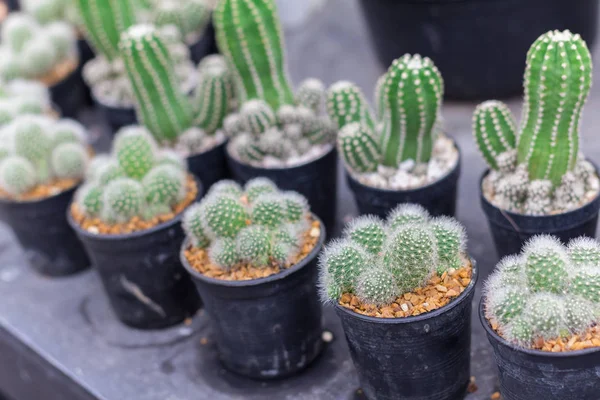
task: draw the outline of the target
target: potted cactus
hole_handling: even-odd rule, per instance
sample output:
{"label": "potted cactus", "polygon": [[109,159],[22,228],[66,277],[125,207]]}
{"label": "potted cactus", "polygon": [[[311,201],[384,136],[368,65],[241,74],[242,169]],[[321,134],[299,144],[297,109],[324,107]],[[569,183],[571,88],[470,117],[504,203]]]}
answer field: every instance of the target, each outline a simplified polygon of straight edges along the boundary
{"label": "potted cactus", "polygon": [[338,149],[346,167],[348,183],[353,192],[361,214],[372,214],[383,217],[398,204],[408,202],[420,204],[435,216],[443,215],[454,216],[456,206],[457,184],[460,173],[460,153],[454,142],[440,131],[440,110],[443,98],[444,84],[439,71],[430,59],[408,54],[394,61],[386,73],[379,79],[375,93],[378,120],[373,115],[360,89],[351,82],[342,81],[332,85],[328,92],[327,106],[329,114],[340,130],[337,141]]}
{"label": "potted cactus", "polygon": [[518,253],[524,241],[537,234],[546,233],[555,235],[565,242],[580,235],[595,236],[600,204],[599,190],[600,184],[595,167],[580,154],[579,130],[581,114],[592,83],[592,61],[585,42],[579,36],[568,31],[551,31],[538,38],[527,55],[525,78],[525,101],[523,117],[518,135],[513,117],[505,105],[497,101],[488,101],[478,106],[473,116],[473,130],[477,144],[491,171],[485,172],[482,181],[481,203],[486,213],[499,256]]}
{"label": "potted cactus", "polygon": [[43,115],[55,118],[56,112],[52,107],[49,90],[42,82],[16,79],[5,83],[0,83],[0,127],[7,125],[17,117],[24,114]]}
{"label": "potted cactus", "polygon": [[121,56],[136,98],[136,113],[141,122],[162,146],[171,147],[187,158],[191,172],[200,179],[207,189],[216,182],[229,176],[224,151],[227,139],[222,128],[224,118],[233,106],[235,101],[232,76],[222,55],[211,55],[204,59],[198,67],[198,82],[193,99],[189,97],[178,87],[175,64],[168,59],[168,40],[162,31],[152,25],[140,24],[131,27],[123,33],[120,43]]}
{"label": "potted cactus", "polygon": [[184,236],[180,221],[183,211],[201,195],[202,185],[187,171],[184,160],[175,153],[167,150],[159,150],[155,141],[144,127],[132,126],[122,129],[115,137],[111,155],[99,155],[90,163],[85,184],[77,191],[68,213],[68,220],[87,250],[93,265],[99,273],[113,309],[119,319],[127,325],[142,329],[157,329],[174,325],[195,314],[200,305],[200,301],[189,278],[185,273],[178,258],[178,251]]}
{"label": "potted cactus", "polygon": [[56,121],[44,116],[34,115],[20,115],[0,129],[0,218],[11,227],[23,248],[32,267],[42,274],[50,276],[61,276],[71,274],[87,268],[89,264],[86,254],[76,236],[67,223],[65,215],[69,203],[85,172],[90,150],[87,144],[87,133],[84,127],[75,121],[66,119]]}
{"label": "potted cactus", "polygon": [[504,400],[552,399],[569,400],[593,399],[598,397],[598,374],[600,351],[600,244],[595,240],[583,237],[574,239],[566,247],[555,236],[541,235],[533,238],[527,243],[520,255],[505,257],[498,265],[495,271],[487,280],[479,311],[480,318],[494,351],[500,372],[501,393]]}
{"label": "potted cactus", "polygon": [[307,199],[295,192],[280,192],[273,182],[265,178],[257,178],[249,181],[243,188],[233,181],[222,181],[214,185],[205,198],[186,212],[183,223],[188,237],[181,248],[181,260],[196,284],[206,311],[212,320],[220,359],[229,370],[252,378],[271,379],[295,374],[308,366],[319,354],[322,348],[322,313],[318,298],[317,285],[318,270],[316,257],[325,240],[325,230],[318,218],[310,212]]}
{"label": "potted cactus", "polygon": [[385,222],[375,216],[361,216],[348,225],[341,240],[331,243],[322,254],[320,284],[324,301],[333,304],[342,324],[362,389],[369,399],[385,400],[406,399],[458,399],[464,396],[470,377],[471,309],[477,277],[477,269],[466,253],[466,238],[464,229],[455,219],[443,216],[432,219],[424,208],[415,204],[402,204],[392,211]]}
{"label": "potted cactus", "polygon": [[275,0],[223,0],[218,3],[213,17],[219,49],[232,69],[239,106],[238,112],[231,113],[224,121],[225,132],[232,138],[227,147],[227,155],[230,168],[235,179],[242,183],[261,175],[272,180],[282,189],[296,191],[307,197],[315,212],[329,228],[333,226],[336,210],[337,165],[335,148],[332,144],[335,134],[334,124],[322,112],[325,92],[323,83],[315,79],[304,80],[294,94],[288,78],[282,31]]}
{"label": "potted cactus", "polygon": [[55,22],[45,25],[40,25],[32,16],[19,12],[11,14],[2,25],[0,51],[0,77],[7,82],[16,78],[37,80],[49,87],[53,102],[59,107],[62,114],[67,117],[75,117],[83,100],[84,92],[84,87],[77,77],[77,68],[79,64],[79,58],[74,30],[67,24],[63,22]]}

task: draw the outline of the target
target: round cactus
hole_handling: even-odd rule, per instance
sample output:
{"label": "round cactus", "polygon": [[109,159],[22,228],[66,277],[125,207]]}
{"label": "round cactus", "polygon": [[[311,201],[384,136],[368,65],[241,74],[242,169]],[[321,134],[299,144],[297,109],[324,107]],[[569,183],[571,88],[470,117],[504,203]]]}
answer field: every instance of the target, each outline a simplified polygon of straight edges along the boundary
{"label": "round cactus", "polygon": [[227,195],[210,196],[203,204],[204,217],[203,218],[204,228],[209,237],[215,238],[222,237],[235,238],[241,230],[247,226],[248,215],[245,208],[239,200]]}
{"label": "round cactus", "polygon": [[263,194],[256,199],[252,204],[251,211],[251,220],[253,224],[260,225],[272,228],[277,227],[283,223],[285,219],[285,206],[281,198],[278,194]]}
{"label": "round cactus", "polygon": [[568,246],[568,252],[569,258],[574,265],[579,266],[591,265],[600,266],[600,245],[596,240],[585,237],[580,237],[571,241]]}
{"label": "round cactus", "polygon": [[21,53],[21,57],[23,61],[22,65],[25,76],[34,79],[40,78],[49,73],[59,60],[59,54],[49,36],[40,36],[26,43]]}
{"label": "round cactus", "polygon": [[63,143],[85,143],[87,135],[85,127],[80,123],[72,119],[61,119],[53,124],[50,129],[50,136],[53,146],[57,146]]}
{"label": "round cactus", "polygon": [[298,88],[295,96],[297,104],[308,108],[317,113],[319,112],[324,102],[326,90],[324,85],[319,79],[310,78],[303,81]]}
{"label": "round cactus", "polygon": [[506,339],[510,341],[526,347],[530,345],[534,337],[534,331],[532,326],[525,316],[520,316],[513,319],[506,327],[502,332],[506,338]]}
{"label": "round cactus", "polygon": [[329,89],[327,95],[327,110],[331,119],[336,125],[339,130],[345,126],[352,123],[359,123],[365,126],[372,131],[375,129],[375,124],[369,107],[360,88],[351,82],[345,81],[341,81],[332,85]]}
{"label": "round cactus", "polygon": [[54,22],[46,26],[44,33],[49,39],[56,51],[56,60],[62,60],[68,57],[74,57],[76,53],[76,35],[72,27],[68,24],[59,20],[58,22]]}
{"label": "round cactus", "polygon": [[244,187],[246,196],[249,202],[251,203],[259,197],[260,195],[270,193],[277,193],[277,188],[275,184],[270,180],[266,178],[259,178],[261,177],[249,180]]}
{"label": "round cactus", "polygon": [[581,266],[571,281],[570,292],[580,296],[595,303],[600,303],[600,266]]}
{"label": "round cactus", "polygon": [[344,231],[344,236],[349,238],[369,253],[376,255],[381,252],[386,238],[386,231],[383,222],[378,218],[371,216],[363,216],[353,220],[346,228]]}
{"label": "round cactus", "polygon": [[592,326],[596,319],[593,306],[589,301],[577,296],[565,297],[565,320],[571,333],[581,334],[583,333]]}
{"label": "round cactus", "polygon": [[237,236],[236,241],[237,251],[240,257],[243,261],[247,262],[256,267],[265,267],[268,265],[272,251],[272,240],[270,232],[267,228],[259,226],[247,226],[241,230]]}
{"label": "round cactus", "polygon": [[80,179],[84,177],[87,164],[89,160],[89,155],[85,148],[80,143],[62,143],[53,150],[51,157],[51,165],[56,177],[61,178]]}
{"label": "round cactus", "polygon": [[297,252],[294,246],[288,243],[282,242],[275,242],[273,246],[272,253],[272,259],[282,265],[286,265],[292,261],[293,257]]}
{"label": "round cactus", "polygon": [[154,165],[155,163],[156,144],[151,136],[145,129],[136,127],[124,128],[116,135],[113,146],[113,152],[116,156],[122,169],[128,177],[139,180],[143,178]]}
{"label": "round cactus", "polygon": [[256,141],[251,134],[241,134],[234,143],[235,145],[235,149],[239,157],[242,161],[250,163],[255,162],[260,162],[265,157],[267,153],[262,147],[261,143]]}
{"label": "round cactus", "polygon": [[183,158],[175,151],[166,149],[162,149],[157,155],[156,160],[157,164],[162,165],[170,165],[179,169],[183,171],[187,169],[187,160]]}
{"label": "round cactus", "polygon": [[39,29],[39,26],[31,16],[24,13],[12,13],[3,21],[1,34],[3,41],[7,43],[13,51],[20,52],[23,48],[37,33]]}
{"label": "round cactus", "polygon": [[397,288],[394,277],[389,271],[379,267],[375,267],[362,272],[358,278],[356,286],[356,294],[363,303],[375,304],[376,305],[388,304],[396,298]]}
{"label": "round cactus", "polygon": [[268,104],[261,100],[250,100],[242,105],[240,112],[241,123],[245,131],[257,135],[265,132],[276,124],[276,117],[274,112]]}
{"label": "round cactus", "polygon": [[343,291],[354,291],[356,282],[361,273],[367,268],[370,259],[368,253],[355,244],[349,241],[334,241],[326,248],[321,257],[321,263],[322,267],[331,277],[331,284],[335,284]]}
{"label": "round cactus", "polygon": [[539,336],[545,339],[552,339],[568,333],[565,319],[566,311],[565,303],[562,297],[555,294],[545,293],[536,293],[528,301],[524,315],[525,320],[529,322],[534,333]]}
{"label": "round cactus", "polygon": [[210,189],[208,194],[209,196],[217,194],[225,194],[240,198],[243,194],[243,190],[241,186],[236,182],[232,180],[222,180],[212,185]]}
{"label": "round cactus", "polygon": [[307,199],[299,193],[291,191],[287,191],[280,196],[282,200],[284,207],[284,215],[285,219],[289,222],[298,222],[304,219],[309,211],[309,207]]}
{"label": "round cactus", "polygon": [[496,320],[499,323],[506,324],[516,317],[522,314],[523,311],[528,300],[528,293],[522,288],[511,286],[505,286],[507,287],[494,288],[494,290],[490,290],[486,288],[487,301],[486,306],[487,308],[486,313],[488,318]]}
{"label": "round cactus", "polygon": [[79,189],[77,194],[76,201],[83,213],[89,217],[95,217],[99,216],[103,208],[103,188],[95,184],[91,183],[87,183]]}
{"label": "round cactus", "polygon": [[11,126],[13,131],[14,145],[15,153],[26,158],[36,165],[42,160],[48,159],[52,145],[51,139],[47,132],[51,125],[51,121],[45,118],[37,116],[26,115],[19,117],[13,121]]}
{"label": "round cactus", "polygon": [[202,221],[204,216],[201,203],[196,203],[187,209],[183,217],[182,225],[187,235],[191,240],[193,246],[200,248],[207,248],[210,244],[210,240],[206,234],[204,228]]}
{"label": "round cactus", "polygon": [[114,180],[120,178],[125,177],[125,172],[116,160],[109,159],[99,164],[95,176],[98,181],[101,185],[105,185]]}
{"label": "round cactus", "polygon": [[29,160],[20,156],[9,156],[0,163],[0,187],[9,194],[16,196],[20,195],[32,189],[37,183],[37,178],[35,169]]}
{"label": "round cactus", "polygon": [[163,204],[169,206],[173,206],[182,200],[185,196],[185,175],[182,170],[172,165],[158,165],[151,169],[142,180],[146,200],[150,205],[157,204]]}
{"label": "round cactus", "polygon": [[240,262],[240,256],[239,256],[236,244],[236,240],[229,238],[216,239],[210,246],[209,251],[209,258],[212,263],[225,270],[228,270]]}
{"label": "round cactus", "polygon": [[407,203],[408,204],[401,204],[391,211],[387,218],[387,223],[391,230],[393,230],[401,226],[408,224],[421,223],[429,221],[430,216],[427,210],[420,205]]}
{"label": "round cactus", "polygon": [[88,164],[86,171],[86,180],[91,181],[98,180],[99,171],[108,163],[111,161],[109,154],[98,154],[93,157]]}
{"label": "round cactus", "polygon": [[375,171],[378,167],[381,156],[380,148],[374,136],[373,132],[369,130],[366,126],[358,123],[351,123],[346,125],[341,129],[337,140],[339,151],[348,167],[353,171],[361,173]]}
{"label": "round cactus", "polygon": [[465,250],[466,244],[466,232],[463,226],[454,219],[449,217],[439,217],[431,220],[431,226],[435,237],[438,250],[439,263],[437,272],[441,274],[451,268],[459,269],[462,265],[462,261],[461,257]]}
{"label": "round cactus", "polygon": [[306,229],[300,229],[294,224],[286,223],[278,227],[274,232],[274,238],[277,242],[284,243],[290,245],[294,248],[299,248],[301,240],[301,234]]}
{"label": "round cactus", "polygon": [[562,292],[566,283],[568,257],[564,248],[558,239],[551,236],[541,235],[533,238],[528,242],[524,248],[524,255],[526,259],[526,272],[528,283],[533,291],[543,291],[557,293]]}
{"label": "round cactus", "polygon": [[110,221],[125,222],[135,216],[140,215],[144,202],[143,186],[138,182],[129,178],[120,178],[112,181],[105,187],[104,194],[104,219]]}
{"label": "round cactus", "polygon": [[519,256],[511,255],[503,258],[497,266],[497,275],[501,278],[499,283],[503,286],[507,285],[518,286],[525,286],[526,281],[525,268],[525,259]]}
{"label": "round cactus", "polygon": [[178,139],[178,143],[188,150],[191,155],[199,151],[203,146],[207,137],[206,133],[203,129],[196,127],[191,127],[183,132]]}

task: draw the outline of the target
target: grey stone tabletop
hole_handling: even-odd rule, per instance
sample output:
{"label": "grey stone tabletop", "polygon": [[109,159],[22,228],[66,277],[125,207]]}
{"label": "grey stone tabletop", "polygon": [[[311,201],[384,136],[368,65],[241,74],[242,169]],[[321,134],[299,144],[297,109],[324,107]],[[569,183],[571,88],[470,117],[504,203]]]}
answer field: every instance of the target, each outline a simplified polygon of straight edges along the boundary
{"label": "grey stone tabletop", "polygon": [[[144,332],[126,328],[118,322],[109,307],[96,274],[93,269],[65,279],[51,279],[38,276],[26,264],[24,255],[6,225],[0,225],[0,389],[18,400],[44,399],[159,400],[203,400],[245,399],[330,400],[359,399],[358,383],[339,322],[331,309],[325,311],[325,327],[333,336],[324,353],[305,373],[286,380],[262,382],[243,379],[225,371],[219,363],[207,318],[201,311],[190,325],[183,325],[159,332]],[[327,0],[310,18],[304,26],[286,31],[290,71],[295,83],[306,77],[318,77],[328,85],[339,79],[353,80],[369,95],[384,67],[378,64],[357,4],[354,0]],[[458,217],[466,226],[470,238],[469,251],[477,261],[481,276],[474,302],[471,373],[478,387],[477,391],[467,396],[467,400],[487,400],[496,390],[497,378],[493,355],[475,311],[480,297],[481,284],[498,260],[479,201],[478,179],[485,168],[471,137],[471,117],[475,103],[446,103],[443,110],[447,132],[457,139],[462,153],[463,167],[458,198]],[[600,141],[595,139],[596,122],[600,122],[600,85],[596,82],[584,115],[582,131],[586,155],[599,162]],[[351,195],[340,175],[338,228],[356,213]],[[85,116],[98,137],[97,148],[107,148],[108,136],[103,127],[94,122],[98,120],[93,113]],[[510,107],[518,114],[521,106],[521,99],[509,100]],[[40,376],[51,385],[45,387],[39,383]]]}

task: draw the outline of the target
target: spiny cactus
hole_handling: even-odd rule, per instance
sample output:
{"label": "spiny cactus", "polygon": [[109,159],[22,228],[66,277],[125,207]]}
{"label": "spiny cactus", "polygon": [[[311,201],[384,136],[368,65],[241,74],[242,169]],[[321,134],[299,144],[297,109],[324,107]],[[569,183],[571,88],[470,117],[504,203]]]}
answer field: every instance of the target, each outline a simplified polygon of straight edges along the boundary
{"label": "spiny cactus", "polygon": [[144,177],[142,181],[146,199],[149,205],[162,204],[169,206],[173,206],[181,201],[185,196],[185,185],[186,177],[184,171],[179,167],[172,165],[157,165],[150,170]]}
{"label": "spiny cactus", "polygon": [[393,210],[385,223],[376,217],[368,216],[359,217],[344,230],[343,238],[327,246],[320,259],[320,284],[324,300],[337,302],[343,293],[355,293],[363,303],[379,305],[389,304],[396,298],[421,286],[436,272],[441,273],[449,268],[460,268],[465,255],[465,247],[466,239],[463,227],[453,219],[437,219],[431,220],[426,211],[419,206],[404,203]]}
{"label": "spiny cactus", "polygon": [[135,25],[123,33],[119,46],[136,98],[136,111],[143,123],[152,133],[159,142],[174,142],[177,136],[192,125],[193,117],[193,110],[190,100],[184,95],[179,86],[179,82],[176,76],[173,62],[170,58],[166,43],[155,28],[150,25]]}
{"label": "spiny cactus", "polygon": [[504,103],[492,100],[480,104],[475,110],[473,118],[473,130],[477,146],[488,164],[492,169],[496,170],[500,168],[497,159],[501,154],[514,150],[516,146],[516,124],[510,111]]}
{"label": "spiny cactus", "polygon": [[302,82],[297,89],[295,97],[297,105],[306,107],[312,110],[313,112],[318,113],[322,107],[325,97],[326,90],[325,87],[321,81],[317,79],[309,78]]}
{"label": "spiny cactus", "polygon": [[566,248],[553,236],[538,236],[530,240],[524,248],[521,256],[512,256],[504,259],[485,284],[484,299],[486,316],[493,324],[497,324],[499,333],[508,340],[525,347],[532,347],[536,339],[555,339],[576,334],[584,334],[589,328],[598,323],[600,316],[597,312],[600,302],[600,261],[596,254],[600,245],[594,240],[586,238],[574,239]]}
{"label": "spiny cactus", "polygon": [[35,169],[31,162],[23,157],[14,155],[4,158],[0,164],[0,187],[5,191],[11,195],[16,196],[20,195],[32,189],[37,183],[37,177]]}
{"label": "spiny cactus", "polygon": [[220,50],[234,69],[234,73],[236,77],[237,92],[242,102],[252,99],[262,99],[276,110],[283,104],[293,104],[294,98],[286,70],[282,28],[278,17],[277,8],[274,0],[224,0],[219,2],[214,13],[213,21],[215,25],[217,42]]}
{"label": "spiny cactus", "polygon": [[376,170],[379,164],[381,157],[380,149],[376,140],[366,126],[357,122],[345,125],[339,132],[338,141],[338,147],[339,151],[347,165],[353,170],[357,172],[371,172]]}
{"label": "spiny cactus", "polygon": [[51,160],[51,165],[55,176],[59,178],[64,178],[79,179],[83,178],[89,158],[87,150],[79,143],[61,143],[52,151]]}
{"label": "spiny cactus", "polygon": [[139,127],[128,127],[120,131],[116,136],[113,145],[113,153],[116,155],[119,165],[128,177],[135,179],[142,179],[150,170],[156,161],[156,145],[146,130]]}
{"label": "spiny cactus", "polygon": [[144,203],[144,190],[142,185],[137,181],[130,178],[120,178],[110,182],[105,188],[103,201],[105,206],[103,210],[103,218],[108,221],[125,222],[133,217],[141,214]]}
{"label": "spiny cactus", "polygon": [[375,126],[371,111],[360,88],[353,83],[348,81],[340,81],[330,87],[327,94],[327,105],[329,116],[337,125],[339,130],[347,125],[353,123],[359,123],[365,126],[370,132],[374,132]]}
{"label": "spiny cactus", "polygon": [[158,26],[174,25],[178,30],[182,38],[186,38],[188,35],[196,33],[203,29],[208,21],[210,14],[210,10],[205,1],[199,0],[186,0],[182,1],[176,0],[163,0],[156,2],[153,11],[153,23]]}
{"label": "spiny cactus", "polygon": [[86,183],[77,191],[76,201],[80,206],[85,215],[93,217],[98,217],[103,209],[104,201],[103,188],[95,183]]}
{"label": "spiny cactus", "polygon": [[63,143],[80,143],[85,141],[87,136],[86,129],[82,124],[75,120],[66,118],[55,122],[51,129],[50,135],[53,145],[56,146]]}
{"label": "spiny cactus", "polygon": [[265,132],[276,125],[276,117],[274,112],[270,106],[265,102],[261,100],[251,100],[245,103],[244,103],[240,111],[241,123],[245,130],[251,134],[258,135]]}
{"label": "spiny cactus", "polygon": [[310,227],[307,221],[309,211],[306,199],[294,192],[280,192],[272,182],[265,178],[258,178],[248,182],[244,190],[236,182],[225,180],[214,185],[201,203],[190,208],[186,213],[183,220],[183,227],[191,241],[192,246],[199,248],[208,248],[210,261],[216,266],[227,270],[240,263],[249,264],[257,268],[277,265],[281,267],[290,264],[301,250],[303,236]]}

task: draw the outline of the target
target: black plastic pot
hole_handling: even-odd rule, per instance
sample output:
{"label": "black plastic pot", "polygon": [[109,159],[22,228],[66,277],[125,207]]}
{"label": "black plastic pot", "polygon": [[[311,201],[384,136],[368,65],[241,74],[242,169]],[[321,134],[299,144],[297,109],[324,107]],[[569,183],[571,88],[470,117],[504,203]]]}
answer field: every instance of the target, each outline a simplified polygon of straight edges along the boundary
{"label": "black plastic pot", "polygon": [[495,359],[500,373],[500,390],[503,400],[592,400],[600,398],[599,392],[600,348],[558,353],[537,351],[518,347],[508,342],[497,334],[490,326],[485,316],[484,309],[484,297],[479,304],[479,316],[495,355]]}
{"label": "black plastic pot", "polygon": [[125,126],[134,125],[138,123],[136,113],[134,107],[118,107],[106,104],[99,100],[97,96],[96,97],[92,91],[92,99],[102,114],[110,129],[110,133],[113,135],[120,129]]}
{"label": "black plastic pot", "polygon": [[526,52],[537,37],[547,31],[557,29],[561,30],[568,29],[582,35],[592,49],[597,33],[598,0],[579,0],[576,5],[565,0],[360,0],[380,60],[386,68],[395,59],[406,53],[417,53],[432,58],[444,76],[445,92],[448,97],[464,99],[484,99],[504,97],[521,93]]}
{"label": "black plastic pot", "polygon": [[216,44],[215,35],[215,31],[212,22],[210,22],[202,36],[193,44],[189,46],[191,59],[196,65],[206,56],[212,54],[218,53],[218,49]]}
{"label": "black plastic pot", "polygon": [[[546,216],[535,216],[518,214],[501,209],[490,203],[481,190],[480,183],[480,197],[483,210],[486,214],[499,258],[512,254],[517,254],[521,251],[521,247],[532,237],[539,234],[550,234],[556,236],[564,243],[581,236],[595,237],[600,207],[600,196],[596,197],[593,201],[577,209],[564,213]],[[482,175],[481,184],[488,172],[487,171]]]}
{"label": "black plastic pot", "polygon": [[358,181],[346,171],[347,182],[354,195],[355,200],[360,214],[370,214],[385,218],[391,210],[401,203],[414,203],[422,205],[425,208],[434,216],[454,216],[456,211],[457,193],[458,181],[461,169],[461,158],[459,149],[459,158],[455,167],[443,177],[437,181],[423,187],[410,190],[389,190],[367,186]]}
{"label": "black plastic pot", "polygon": [[[99,274],[115,314],[126,325],[141,329],[156,329],[165,328],[179,323],[195,314],[201,305],[200,299],[189,276],[185,271],[179,259],[179,250],[185,236],[181,226],[182,213],[169,221],[147,230],[120,235],[103,235],[91,233],[81,228],[68,213],[69,222],[83,243],[92,261],[93,265]],[[199,186],[199,199],[203,189]]]}
{"label": "black plastic pot", "polygon": [[363,392],[371,400],[454,400],[463,399],[470,379],[471,314],[473,297],[478,276],[477,268],[474,263],[472,281],[462,294],[446,306],[428,313],[413,317],[388,319],[364,316],[336,304],[335,309],[341,321]]}
{"label": "black plastic pot", "polygon": [[23,202],[17,202],[4,199],[0,199],[0,218],[11,227],[17,239],[25,251],[26,256],[31,266],[41,274],[54,277],[70,275],[88,268],[90,264],[84,248],[67,221],[66,212],[76,188],[72,188],[51,197],[40,200]]}
{"label": "black plastic pot", "polygon": [[204,152],[190,156],[187,159],[189,171],[195,176],[199,178],[203,185],[206,191],[215,183],[223,179],[228,179],[230,175],[225,154],[225,150],[227,142],[225,142]]}
{"label": "black plastic pot", "polygon": [[322,311],[317,288],[318,270],[317,256],[322,247],[326,234],[322,228],[320,240],[315,248],[306,258],[296,265],[277,274],[264,278],[245,281],[227,281],[207,277],[192,268],[185,257],[184,252],[188,245],[187,240],[182,247],[181,256],[182,263],[192,277],[204,304],[204,308],[211,319],[220,359],[226,368],[234,372],[251,378],[262,379],[279,378],[292,375],[307,367],[320,353],[323,347],[322,337]]}
{"label": "black plastic pot", "polygon": [[61,81],[49,87],[52,101],[54,103],[58,106],[61,111],[63,117],[76,119],[80,109],[85,105],[86,97],[86,86],[82,78],[81,72],[79,68],[76,68],[66,77]]}
{"label": "black plastic pot", "polygon": [[297,166],[286,168],[264,168],[251,166],[243,163],[231,156],[227,149],[226,154],[227,160],[233,179],[244,185],[248,180],[258,177],[265,177],[270,179],[282,190],[290,190],[298,192],[306,197],[314,213],[322,219],[328,230],[332,231],[335,223],[337,204],[337,151],[333,148],[318,159]]}

